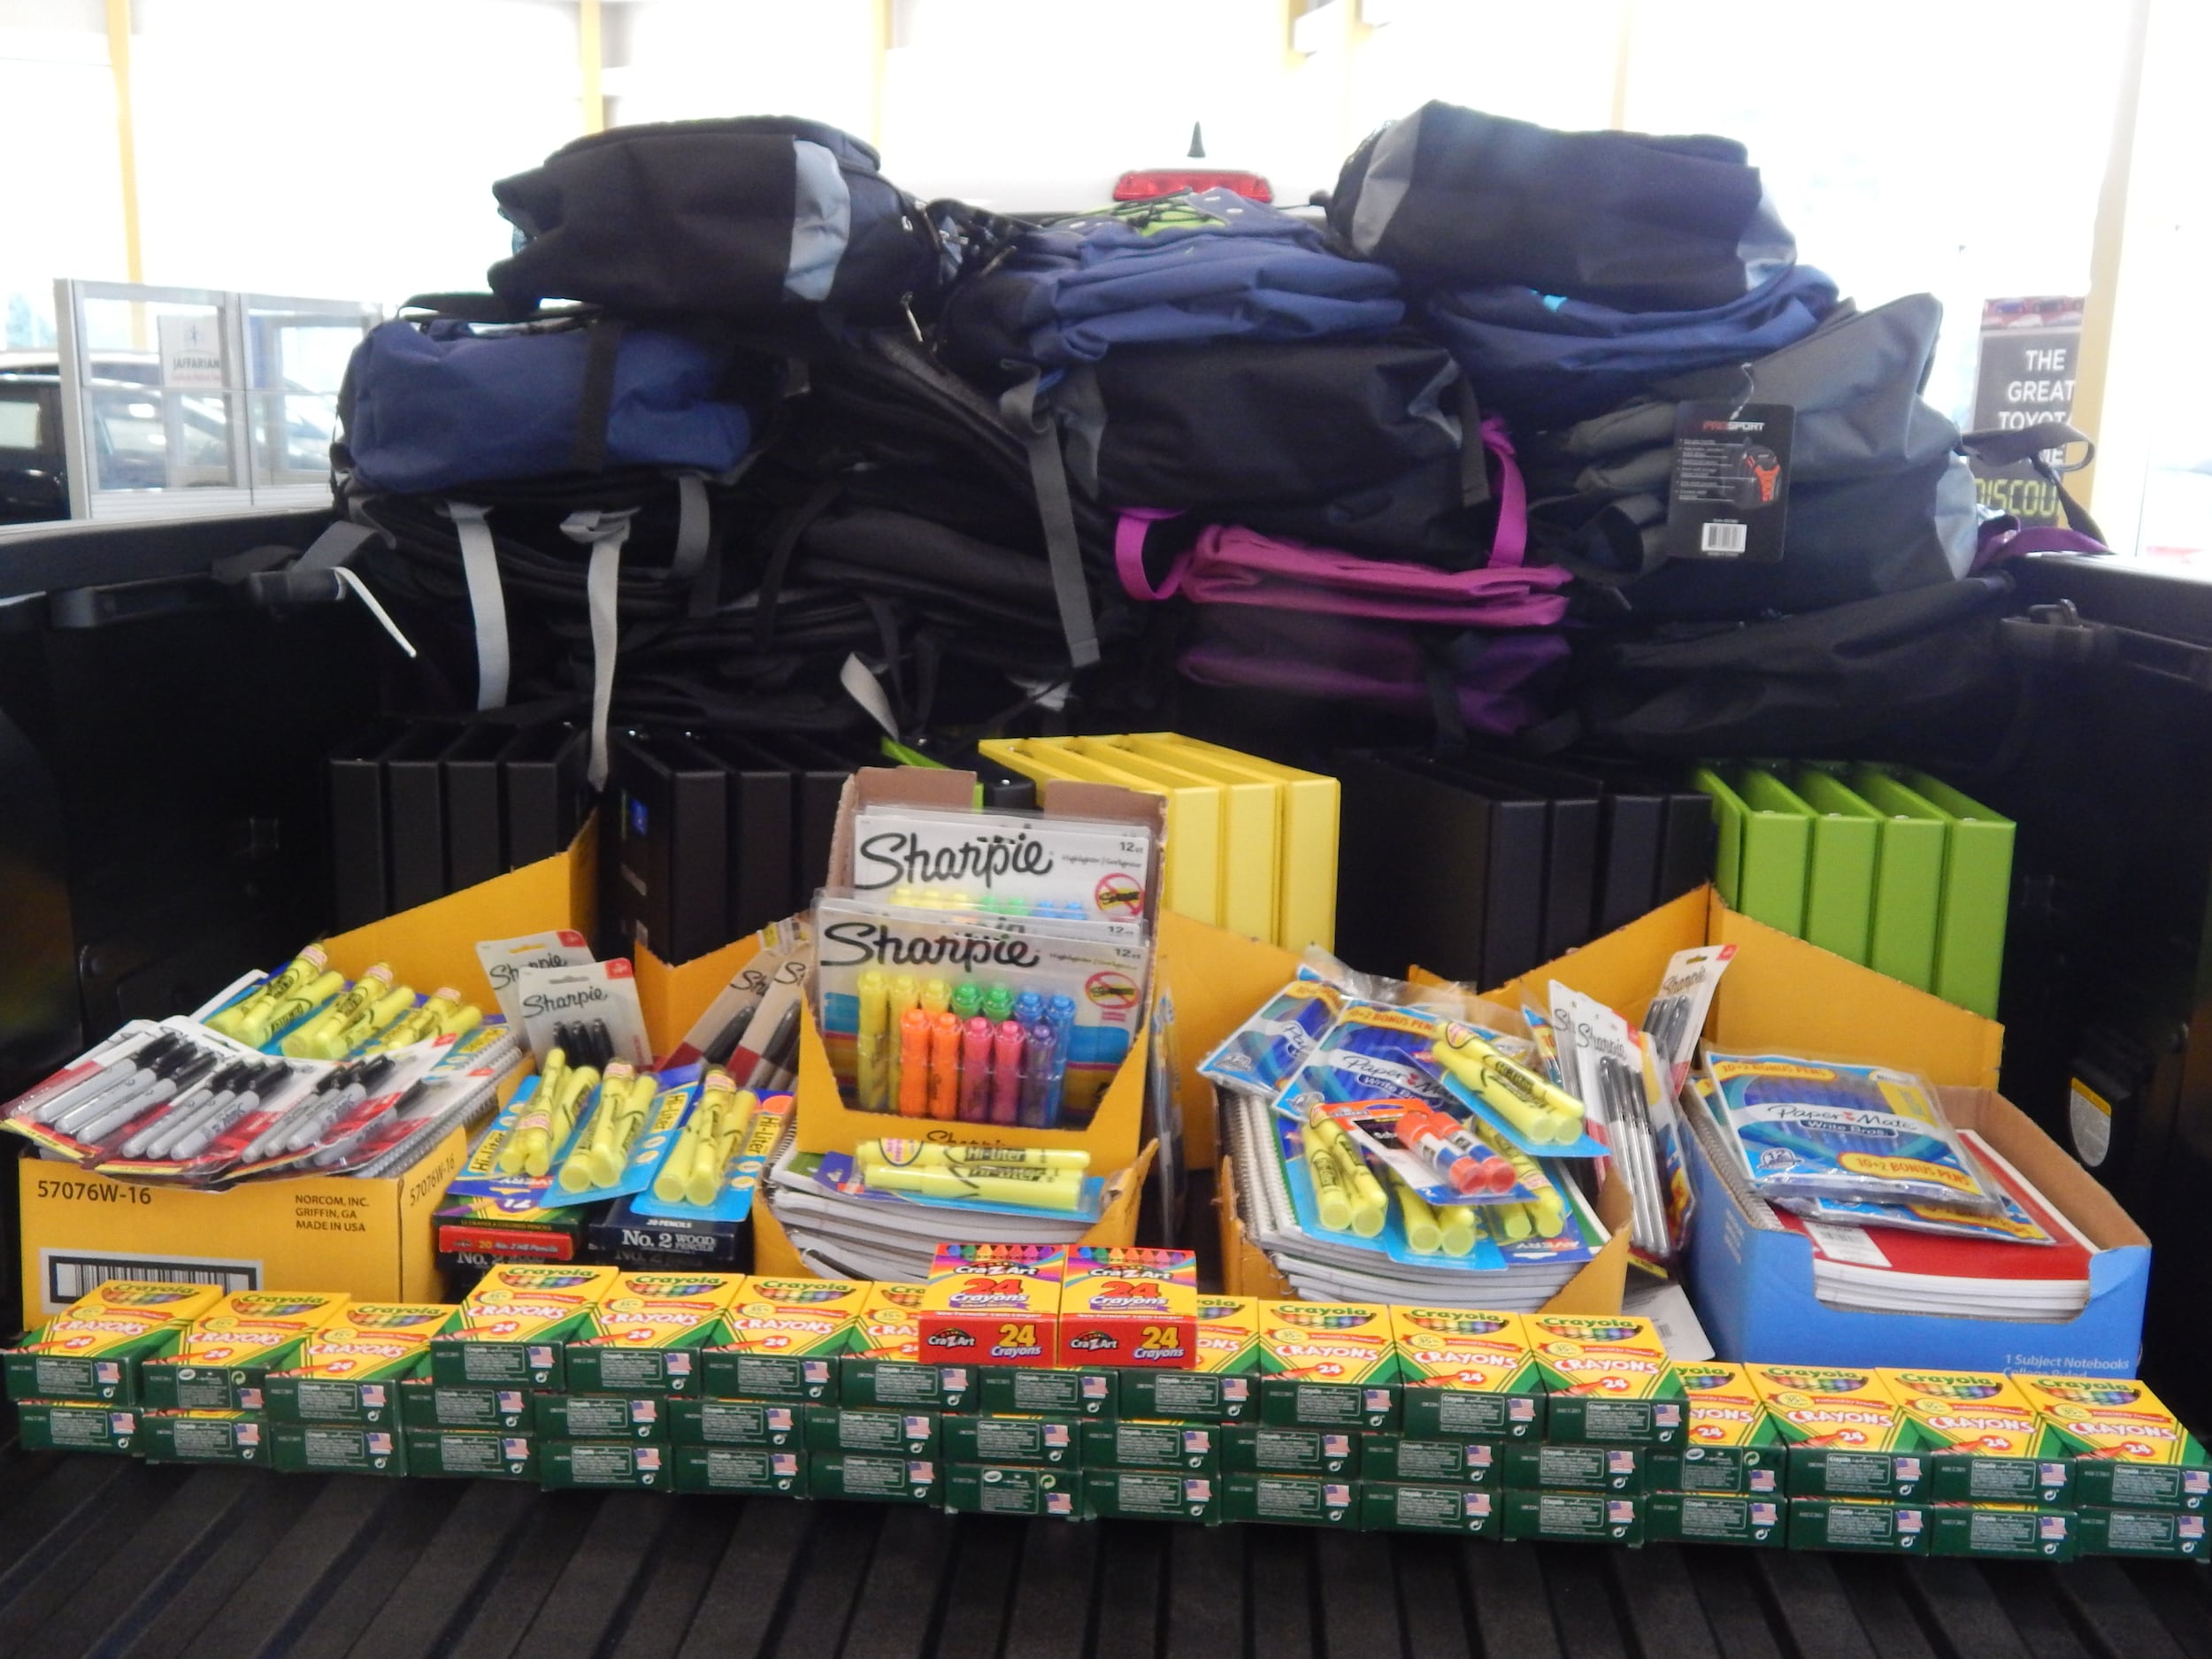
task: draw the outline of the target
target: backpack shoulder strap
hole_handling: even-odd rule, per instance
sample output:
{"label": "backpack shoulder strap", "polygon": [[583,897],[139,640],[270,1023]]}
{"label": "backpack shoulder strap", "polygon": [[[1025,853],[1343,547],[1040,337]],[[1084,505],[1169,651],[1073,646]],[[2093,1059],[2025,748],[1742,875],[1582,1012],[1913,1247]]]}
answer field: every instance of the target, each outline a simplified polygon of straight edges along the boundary
{"label": "backpack shoulder strap", "polygon": [[[2055,489],[2068,527],[2102,544],[2105,537],[2093,518],[2064,487],[2062,475],[2087,466],[2095,458],[2096,448],[2093,440],[2066,422],[2054,419],[2015,430],[1983,429],[1961,434],[1959,449],[1970,457],[1992,465],[2008,465],[2024,460]],[[2078,442],[2085,450],[2081,460],[2056,466],[2046,458],[2047,450],[2064,449]]]}

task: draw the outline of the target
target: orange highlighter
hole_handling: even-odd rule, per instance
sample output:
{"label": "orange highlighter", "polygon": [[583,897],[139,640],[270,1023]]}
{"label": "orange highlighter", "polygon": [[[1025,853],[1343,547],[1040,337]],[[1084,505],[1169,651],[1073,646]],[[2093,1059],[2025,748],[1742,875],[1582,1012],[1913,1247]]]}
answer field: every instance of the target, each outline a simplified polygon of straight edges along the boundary
{"label": "orange highlighter", "polygon": [[956,1016],[947,1010],[930,1016],[930,1045],[927,1101],[928,1116],[937,1119],[949,1121],[956,1118],[960,1083],[961,1023]]}
{"label": "orange highlighter", "polygon": [[924,1117],[929,1090],[930,1016],[918,1006],[910,1007],[901,1017],[899,1067],[896,1108],[900,1116]]}

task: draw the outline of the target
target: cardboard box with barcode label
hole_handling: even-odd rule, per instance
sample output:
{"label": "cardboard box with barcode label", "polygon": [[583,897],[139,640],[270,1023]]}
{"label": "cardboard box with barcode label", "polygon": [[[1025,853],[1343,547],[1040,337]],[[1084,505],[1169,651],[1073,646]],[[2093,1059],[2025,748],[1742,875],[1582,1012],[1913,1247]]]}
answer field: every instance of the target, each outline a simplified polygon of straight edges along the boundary
{"label": "cardboard box with barcode label", "polygon": [[[298,1176],[255,1180],[218,1193],[112,1179],[34,1156],[19,1163],[23,1302],[29,1321],[57,1311],[106,1278],[189,1279],[224,1290],[343,1291],[357,1300],[430,1302],[442,1297],[433,1217],[465,1155],[469,1132],[456,1128],[407,1171],[385,1178]],[[498,1005],[475,952],[475,942],[566,926],[588,931],[594,895],[596,830],[588,823],[565,853],[322,941],[331,966],[353,979],[377,962],[388,962],[419,991],[450,985],[478,1007],[494,1012]],[[503,1100],[524,1074],[518,1070],[500,1087]]]}

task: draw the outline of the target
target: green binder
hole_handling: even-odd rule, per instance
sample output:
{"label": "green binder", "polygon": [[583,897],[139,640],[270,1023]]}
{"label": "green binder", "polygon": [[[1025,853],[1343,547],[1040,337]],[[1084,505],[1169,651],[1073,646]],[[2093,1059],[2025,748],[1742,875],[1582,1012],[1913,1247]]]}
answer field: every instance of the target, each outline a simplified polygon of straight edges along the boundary
{"label": "green binder", "polygon": [[[1715,881],[1723,900],[1738,911],[1788,933],[1801,936],[1805,915],[1807,865],[1813,818],[1801,801],[1791,806],[1776,804],[1771,791],[1750,783],[1762,798],[1750,801],[1717,771],[1701,767],[1692,775],[1692,787],[1712,797],[1717,835]],[[1787,795],[1786,788],[1770,778],[1770,781]]]}
{"label": "green binder", "polygon": [[1886,773],[1862,766],[1850,774],[1848,789],[1881,818],[1869,964],[1883,974],[1926,991],[1935,990],[1938,923],[1940,910],[1947,828],[1931,812],[1927,803]]}
{"label": "green binder", "polygon": [[1879,815],[1838,780],[1825,772],[1809,769],[1798,773],[1792,796],[1814,815],[1808,875],[1805,937],[1808,941],[1863,965],[1870,962],[1872,922],[1876,911],[1881,827]]}
{"label": "green binder", "polygon": [[1924,772],[1906,772],[1901,781],[1925,802],[1946,826],[1947,849],[1942,902],[1939,919],[1935,985],[1936,995],[1989,1018],[1996,1017],[2008,914],[2016,825]]}

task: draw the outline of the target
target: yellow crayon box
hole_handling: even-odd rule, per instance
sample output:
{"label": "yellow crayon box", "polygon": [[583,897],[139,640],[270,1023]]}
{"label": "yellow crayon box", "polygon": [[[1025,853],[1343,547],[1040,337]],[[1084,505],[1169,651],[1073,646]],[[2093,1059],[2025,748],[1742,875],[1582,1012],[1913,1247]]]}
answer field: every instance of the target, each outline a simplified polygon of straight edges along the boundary
{"label": "yellow crayon box", "polygon": [[1047,1369],[1059,1362],[1057,1332],[1061,1288],[1068,1259],[1066,1249],[1051,1246],[983,1243],[940,1244],[917,1311],[921,1354],[927,1359]]}
{"label": "yellow crayon box", "polygon": [[[1732,1363],[1717,1362],[1676,1362],[1675,1371],[1687,1394],[1687,1425],[1680,1445],[1655,1449],[1650,1472],[1655,1492],[1769,1498],[1781,1494],[1786,1456],[1778,1428],[1743,1368]],[[1671,1519],[1712,1518],[1724,1513],[1671,1506]],[[1766,1524],[1779,1536],[1778,1523],[1770,1517]],[[1668,1536],[1701,1536],[1689,1531]]]}
{"label": "yellow crayon box", "polygon": [[1937,1502],[2063,1504],[2070,1499],[2074,1459],[2039,1446],[2043,1425],[2024,1394],[2002,1373],[1885,1368],[1881,1379],[1925,1444],[1926,1494]]}
{"label": "yellow crayon box", "polygon": [[878,1283],[871,1286],[856,1321],[849,1348],[839,1360],[841,1402],[850,1406],[942,1411],[965,1409],[976,1383],[976,1371],[964,1364],[942,1365],[921,1363],[918,1310],[924,1286]]}
{"label": "yellow crayon box", "polygon": [[559,1390],[565,1386],[565,1343],[581,1330],[588,1315],[620,1275],[615,1267],[503,1262],[494,1266],[463,1301],[449,1329],[433,1338],[431,1365],[433,1378],[442,1386],[522,1385]]}
{"label": "yellow crayon box", "polygon": [[1675,1373],[1656,1329],[1647,1320],[1629,1314],[1589,1316],[1539,1311],[1523,1316],[1529,1342],[1548,1394],[1547,1437],[1555,1441],[1600,1443],[1629,1442],[1663,1446],[1679,1444],[1687,1417],[1687,1393]]}
{"label": "yellow crayon box", "polygon": [[744,1282],[741,1276],[717,1273],[625,1272],[588,1312],[581,1328],[565,1345],[566,1387],[572,1392],[697,1394],[700,1382],[696,1352],[722,1334],[724,1316]]}
{"label": "yellow crayon box", "polygon": [[96,1402],[120,1405],[135,1404],[142,1363],[174,1352],[189,1320],[211,1309],[223,1294],[218,1286],[109,1279],[0,1354],[0,1366],[9,1399]]}
{"label": "yellow crayon box", "polygon": [[1537,1371],[1522,1317],[1515,1313],[1395,1305],[1389,1310],[1401,1378],[1402,1432],[1411,1436],[1443,1439],[1468,1435],[1495,1440],[1541,1439],[1546,1413],[1544,1386]]}
{"label": "yellow crayon box", "polygon": [[2070,1455],[2074,1462],[2074,1499],[2081,1506],[2201,1512],[2212,1506],[2212,1459],[2198,1440],[2145,1386],[2133,1379],[2014,1373],[2011,1379],[2047,1426],[2041,1448],[2053,1455]]}
{"label": "yellow crayon box", "polygon": [[[1866,1367],[1748,1364],[1742,1369],[1769,1413],[1786,1453],[1786,1488],[1793,1499],[1838,1498],[1854,1501],[1925,1498],[1924,1443],[1877,1369]],[[1798,1539],[1799,1521],[1792,1517],[1793,1543]]]}
{"label": "yellow crayon box", "polygon": [[1134,1246],[1077,1246],[1069,1252],[1057,1302],[1061,1364],[1188,1370],[1195,1356],[1198,1321],[1195,1256],[1190,1251]]}
{"label": "yellow crayon box", "polygon": [[1398,1365],[1389,1308],[1379,1305],[1271,1301],[1261,1302],[1256,1310],[1262,1419],[1271,1425],[1375,1430],[1396,1426],[1399,1415]]}
{"label": "yellow crayon box", "polygon": [[328,1422],[376,1425],[397,1421],[405,1384],[427,1374],[433,1340],[450,1325],[459,1310],[450,1303],[361,1302],[350,1304],[333,1322],[309,1335],[298,1365],[270,1373],[264,1386],[266,1408],[273,1422]]}
{"label": "yellow crayon box", "polygon": [[833,1403],[839,1397],[839,1362],[851,1343],[870,1287],[865,1282],[760,1277],[745,1279],[724,1317],[724,1336],[702,1350],[703,1388],[705,1397]]}
{"label": "yellow crayon box", "polygon": [[310,1333],[337,1317],[350,1299],[342,1293],[248,1291],[234,1293],[189,1323],[174,1354],[141,1364],[140,1399],[153,1409],[261,1410],[266,1374],[296,1363]]}
{"label": "yellow crayon box", "polygon": [[219,1286],[196,1284],[109,1279],[64,1309],[64,1316],[84,1317],[134,1317],[186,1323],[214,1311],[225,1294]]}
{"label": "yellow crayon box", "polygon": [[1256,1379],[1258,1369],[1258,1299],[1199,1293],[1195,1305],[1196,1339],[1193,1364],[1187,1370],[1147,1368],[1125,1370],[1119,1380],[1118,1412],[1126,1417],[1195,1422],[1235,1422],[1246,1420],[1256,1409]]}

